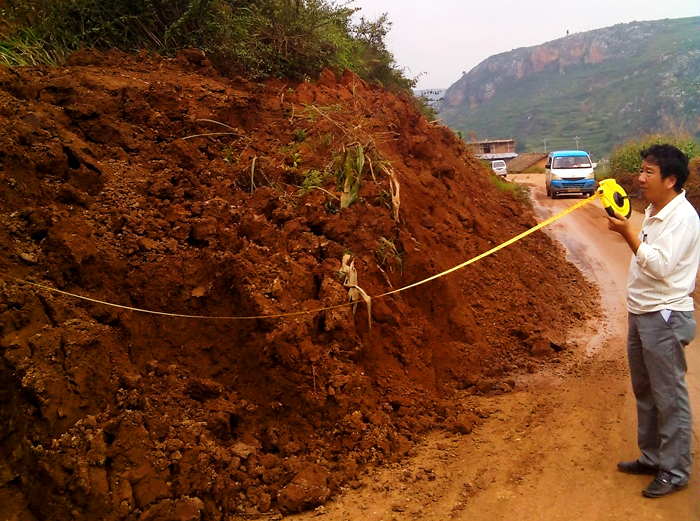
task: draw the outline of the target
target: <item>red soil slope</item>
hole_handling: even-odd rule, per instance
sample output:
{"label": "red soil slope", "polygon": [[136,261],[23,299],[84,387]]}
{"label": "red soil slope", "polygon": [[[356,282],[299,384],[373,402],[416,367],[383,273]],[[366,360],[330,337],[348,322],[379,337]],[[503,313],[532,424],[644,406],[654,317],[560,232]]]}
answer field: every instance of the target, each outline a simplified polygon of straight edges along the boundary
{"label": "red soil slope", "polygon": [[[25,519],[106,520],[223,519],[230,515],[313,508],[345,485],[353,485],[365,467],[399,459],[426,429],[453,425],[459,412],[448,399],[453,388],[469,388],[476,392],[508,392],[510,373],[529,370],[566,346],[562,335],[596,313],[597,292],[564,257],[562,249],[541,232],[437,282],[372,302],[372,330],[362,303],[354,317],[349,307],[288,318],[239,321],[186,319],[143,314],[90,303],[18,283],[12,276],[123,305],[179,314],[222,316],[253,316],[312,309],[345,302],[348,294],[337,274],[344,251],[355,254],[360,286],[372,296],[412,283],[471,258],[536,224],[532,213],[508,193],[496,190],[488,174],[448,129],[430,124],[404,99],[346,73],[341,79],[326,71],[316,83],[251,83],[218,77],[200,52],[185,53],[175,59],[80,52],[63,69],[0,69],[0,322],[0,504]],[[306,170],[326,170],[343,148],[363,144],[367,159],[359,201],[339,211],[334,180],[300,195]],[[401,188],[400,219],[393,221],[388,177],[378,162],[393,167]],[[206,132],[231,132],[227,135],[181,139]]]}

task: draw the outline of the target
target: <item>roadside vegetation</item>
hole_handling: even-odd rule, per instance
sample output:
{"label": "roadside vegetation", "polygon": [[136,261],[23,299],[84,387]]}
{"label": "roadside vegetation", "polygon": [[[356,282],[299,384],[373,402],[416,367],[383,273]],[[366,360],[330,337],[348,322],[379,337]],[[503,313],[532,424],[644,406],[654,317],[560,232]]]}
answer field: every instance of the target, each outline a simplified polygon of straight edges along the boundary
{"label": "roadside vegetation", "polygon": [[529,188],[523,184],[514,182],[510,182],[502,179],[497,175],[492,175],[492,180],[495,186],[500,190],[504,192],[509,192],[517,199],[529,208],[532,209],[533,205],[530,196]]}
{"label": "roadside vegetation", "polygon": [[316,77],[324,66],[336,70],[350,69],[364,79],[410,92],[418,79],[407,78],[384,43],[392,24],[384,13],[375,20],[354,16],[358,9],[326,0],[9,0],[0,11],[0,62],[10,66],[60,64],[70,52],[87,46],[103,51],[115,48],[127,52],[135,52],[143,49],[171,56],[186,48],[196,48],[204,51],[216,69],[223,74],[236,74],[253,79],[282,77],[301,80]]}
{"label": "roadside vegetation", "polygon": [[620,147],[614,150],[611,156],[609,172],[611,177],[616,177],[627,174],[636,174],[640,169],[642,160],[640,152],[650,146],[657,144],[671,144],[677,147],[685,153],[689,159],[700,156],[700,145],[697,140],[690,137],[652,136],[648,136],[642,139],[629,141]]}
{"label": "roadside vegetation", "polygon": [[[681,149],[690,159],[689,169],[690,175],[684,187],[686,191],[686,197],[700,213],[700,143],[696,139],[686,136],[647,136],[646,138],[630,141],[615,149],[600,179],[612,177],[630,194],[638,193],[637,177],[642,161],[640,152],[651,145],[669,143]],[[641,199],[632,199],[633,208],[642,211],[647,204]],[[597,171],[595,178],[599,179]]]}
{"label": "roadside vegetation", "polygon": [[520,183],[512,182],[503,179],[493,172],[490,160],[481,160],[481,165],[489,174],[491,180],[496,188],[503,192],[508,192],[512,194],[514,198],[520,201],[532,210],[533,205],[529,189],[526,185]]}

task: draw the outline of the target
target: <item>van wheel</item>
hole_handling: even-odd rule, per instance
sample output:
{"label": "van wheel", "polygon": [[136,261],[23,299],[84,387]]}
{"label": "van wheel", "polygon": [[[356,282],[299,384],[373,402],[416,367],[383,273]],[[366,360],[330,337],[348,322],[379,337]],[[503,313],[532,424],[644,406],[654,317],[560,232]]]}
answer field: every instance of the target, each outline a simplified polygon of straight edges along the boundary
{"label": "van wheel", "polygon": [[557,193],[555,191],[551,190],[551,197],[552,199],[556,199],[557,195]]}
{"label": "van wheel", "polygon": [[550,197],[551,193],[551,190],[549,186],[547,184],[546,189],[546,196],[549,197]]}

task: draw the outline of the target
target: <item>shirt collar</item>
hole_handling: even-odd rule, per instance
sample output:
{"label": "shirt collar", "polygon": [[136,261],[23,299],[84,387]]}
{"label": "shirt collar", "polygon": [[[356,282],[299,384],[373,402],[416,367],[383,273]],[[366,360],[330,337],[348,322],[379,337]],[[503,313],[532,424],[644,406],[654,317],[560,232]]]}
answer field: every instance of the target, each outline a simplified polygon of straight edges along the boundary
{"label": "shirt collar", "polygon": [[[676,196],[653,217],[662,221],[680,205],[682,204],[685,199],[685,190],[683,190]],[[653,205],[650,204],[645,210],[645,214],[646,218],[650,218],[650,215],[653,210]]]}

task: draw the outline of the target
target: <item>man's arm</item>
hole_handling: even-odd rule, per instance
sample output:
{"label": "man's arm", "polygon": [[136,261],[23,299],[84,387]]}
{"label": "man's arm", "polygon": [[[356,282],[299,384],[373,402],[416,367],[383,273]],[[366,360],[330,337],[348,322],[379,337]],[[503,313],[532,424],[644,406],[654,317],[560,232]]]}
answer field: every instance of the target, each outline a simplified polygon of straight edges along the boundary
{"label": "man's arm", "polygon": [[646,274],[656,279],[661,280],[670,275],[694,242],[691,229],[685,224],[680,222],[665,228],[661,235],[655,238],[652,246],[642,242],[635,233],[628,220],[621,215],[616,213],[616,218],[608,217],[609,229],[621,234],[635,255],[637,263]]}
{"label": "man's arm", "polygon": [[631,225],[630,221],[620,214],[615,211],[615,217],[607,216],[609,229],[620,234],[625,240],[635,255],[636,255],[638,249],[642,242],[638,237]]}

